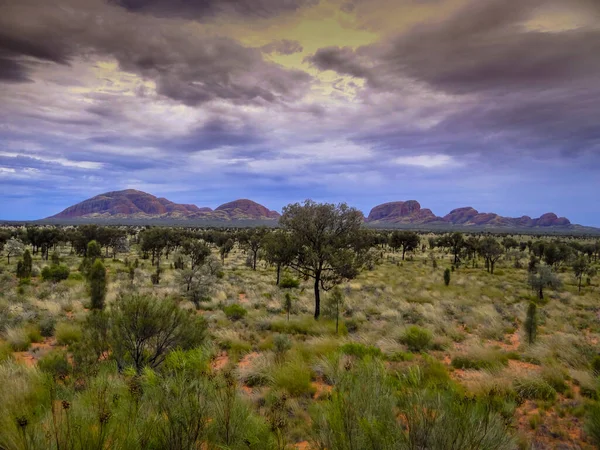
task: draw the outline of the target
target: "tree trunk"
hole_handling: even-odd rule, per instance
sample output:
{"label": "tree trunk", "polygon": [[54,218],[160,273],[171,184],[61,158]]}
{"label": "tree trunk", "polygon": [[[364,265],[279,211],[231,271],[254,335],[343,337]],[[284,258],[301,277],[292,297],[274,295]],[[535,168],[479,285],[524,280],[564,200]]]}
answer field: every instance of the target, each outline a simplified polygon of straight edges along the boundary
{"label": "tree trunk", "polygon": [[315,297],[315,311],[314,316],[315,320],[318,320],[320,315],[320,279],[321,275],[320,271],[315,273],[314,293]]}
{"label": "tree trunk", "polygon": [[253,252],[253,265],[252,267],[255,272],[256,269],[257,253],[258,252]]}
{"label": "tree trunk", "polygon": [[405,247],[403,247],[402,255],[402,259],[404,262],[405,258]]}
{"label": "tree trunk", "polygon": [[276,285],[279,286],[280,280],[280,278],[281,264],[277,264],[277,272]]}
{"label": "tree trunk", "polygon": [[544,296],[543,295],[543,287],[541,287],[540,286],[538,295],[540,300],[543,300]]}
{"label": "tree trunk", "polygon": [[581,290],[582,277],[581,275],[578,279],[578,291],[580,294]]}

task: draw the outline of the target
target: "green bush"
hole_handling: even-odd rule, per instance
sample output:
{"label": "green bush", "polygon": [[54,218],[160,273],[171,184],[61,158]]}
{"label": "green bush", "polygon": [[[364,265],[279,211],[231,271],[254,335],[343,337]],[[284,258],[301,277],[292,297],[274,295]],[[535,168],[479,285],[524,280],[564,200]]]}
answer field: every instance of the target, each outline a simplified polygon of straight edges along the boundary
{"label": "green bush", "polygon": [[65,265],[53,265],[44,267],[41,273],[43,281],[59,282],[69,278],[70,272],[69,268]]}
{"label": "green bush", "polygon": [[[451,278],[451,273],[450,269],[446,268],[443,275],[444,279],[444,282],[446,286],[449,286]],[[454,265],[453,268],[454,270]]]}
{"label": "green bush", "polygon": [[245,308],[238,304],[232,304],[223,308],[223,310],[228,319],[232,321],[236,321],[240,320],[246,316],[247,312]]}
{"label": "green bush", "polygon": [[497,369],[508,365],[508,355],[499,351],[487,349],[483,349],[469,354],[455,356],[452,360],[451,365],[456,369],[489,370]]}
{"label": "green bush", "polygon": [[56,319],[50,315],[46,315],[40,320],[39,324],[40,332],[43,337],[49,337],[53,336],[56,324]]}
{"label": "green bush", "polygon": [[25,351],[31,346],[31,341],[26,330],[23,328],[10,328],[6,330],[6,340],[10,345],[13,351],[18,352]]}
{"label": "green bush", "polygon": [[301,285],[299,280],[289,276],[285,276],[280,282],[279,287],[280,285],[280,288],[288,289],[297,288]]}
{"label": "green bush", "polygon": [[0,341],[0,363],[1,363],[11,358],[12,352],[12,348],[10,343],[6,342]]}
{"label": "green bush", "polygon": [[82,330],[78,325],[70,323],[62,322],[56,325],[55,330],[55,334],[57,341],[58,345],[70,345],[80,341],[82,337]]}
{"label": "green bush", "polygon": [[547,382],[541,378],[533,377],[529,378],[523,378],[515,380],[514,387],[519,397],[523,399],[553,401],[556,399],[557,393],[555,389]]}
{"label": "green bush", "polygon": [[600,403],[594,403],[587,408],[587,412],[585,422],[585,431],[587,435],[595,445],[600,447]]}
{"label": "green bush", "polygon": [[280,367],[273,374],[275,387],[287,391],[292,397],[310,396],[316,391],[311,384],[311,371],[305,364],[300,361],[292,361]]}
{"label": "green bush", "polygon": [[65,377],[71,373],[71,366],[68,361],[66,352],[63,350],[53,350],[47,354],[38,361],[38,368],[42,371],[47,373],[57,378]]}
{"label": "green bush", "polygon": [[431,332],[428,330],[415,325],[411,325],[404,332],[400,338],[400,342],[406,345],[410,351],[415,352],[420,352],[428,349],[431,345],[433,337]]}
{"label": "green bush", "polygon": [[382,357],[382,352],[379,348],[375,346],[366,345],[359,343],[355,342],[351,342],[343,345],[340,349],[343,354],[354,356],[359,358],[363,358],[367,356],[376,357]]}
{"label": "green bush", "polygon": [[34,343],[38,343],[43,341],[43,338],[41,334],[40,329],[38,326],[34,325],[29,325],[25,327],[25,330],[30,341],[30,342]]}

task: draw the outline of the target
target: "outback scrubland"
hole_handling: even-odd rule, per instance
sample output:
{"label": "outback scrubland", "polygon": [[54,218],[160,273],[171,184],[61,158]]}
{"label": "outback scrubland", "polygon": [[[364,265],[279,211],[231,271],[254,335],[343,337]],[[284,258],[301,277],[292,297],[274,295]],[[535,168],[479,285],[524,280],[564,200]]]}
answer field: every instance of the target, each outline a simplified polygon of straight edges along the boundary
{"label": "outback scrubland", "polygon": [[3,251],[0,273],[0,449],[457,449],[590,449],[600,445],[599,359],[600,313],[599,259],[600,242],[594,237],[428,233],[362,229],[353,208],[309,203],[286,207],[278,229],[255,228],[242,230],[80,226],[6,227],[0,230]]}

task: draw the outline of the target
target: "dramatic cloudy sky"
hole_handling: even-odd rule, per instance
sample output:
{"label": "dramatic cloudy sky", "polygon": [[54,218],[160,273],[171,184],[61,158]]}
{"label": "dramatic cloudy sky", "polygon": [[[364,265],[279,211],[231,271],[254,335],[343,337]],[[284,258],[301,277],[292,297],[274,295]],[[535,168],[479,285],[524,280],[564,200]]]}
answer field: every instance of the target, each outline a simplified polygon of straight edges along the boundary
{"label": "dramatic cloudy sky", "polygon": [[110,190],[136,188],[177,201],[211,207],[238,198],[251,198],[273,209],[307,198],[323,201],[345,201],[366,211],[384,201],[416,199],[440,216],[461,205],[512,216],[538,216],[549,210],[583,224],[600,226],[600,0],[0,0],[0,219],[43,218],[90,196]]}

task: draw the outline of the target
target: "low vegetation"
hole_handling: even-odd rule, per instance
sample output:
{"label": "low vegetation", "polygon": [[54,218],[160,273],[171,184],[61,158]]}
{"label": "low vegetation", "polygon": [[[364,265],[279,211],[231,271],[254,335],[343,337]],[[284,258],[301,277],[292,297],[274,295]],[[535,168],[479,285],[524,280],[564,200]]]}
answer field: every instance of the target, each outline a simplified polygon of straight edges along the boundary
{"label": "low vegetation", "polygon": [[352,208],[308,202],[286,208],[281,229],[199,229],[79,226],[61,227],[5,227],[0,230],[0,244],[4,250],[0,269],[0,449],[339,449],[588,449],[600,447],[600,357],[596,351],[600,337],[598,272],[600,242],[592,237],[393,232],[362,229]]}

